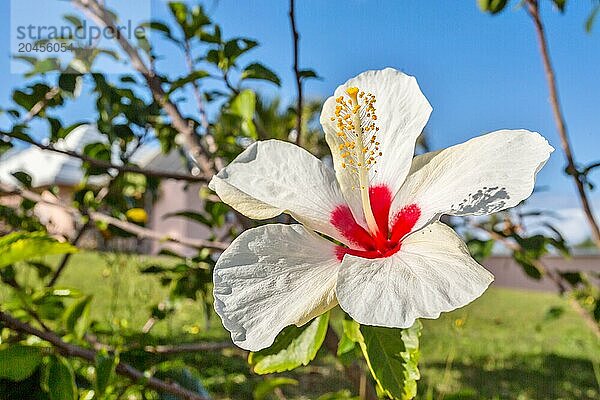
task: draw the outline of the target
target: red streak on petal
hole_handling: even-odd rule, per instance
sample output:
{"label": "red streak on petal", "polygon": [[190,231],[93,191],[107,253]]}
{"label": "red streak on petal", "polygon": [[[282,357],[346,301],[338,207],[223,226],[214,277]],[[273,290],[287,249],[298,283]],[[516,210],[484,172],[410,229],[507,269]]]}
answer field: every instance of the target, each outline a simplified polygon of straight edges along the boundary
{"label": "red streak on petal", "polygon": [[356,256],[363,258],[373,259],[389,257],[399,251],[402,243],[395,243],[395,244],[388,240],[388,248],[383,251],[379,250],[360,250],[352,249],[341,246],[337,246],[335,250],[336,256],[340,263],[343,259],[344,255],[348,254]]}
{"label": "red streak on petal", "polygon": [[395,215],[393,219],[391,236],[390,240],[393,242],[399,242],[406,234],[410,233],[412,229],[415,225],[419,218],[421,214],[420,208],[415,204],[411,204],[406,206],[402,209]]}
{"label": "red streak on petal", "polygon": [[374,236],[355,221],[349,206],[341,205],[335,208],[330,217],[330,222],[346,240],[351,243],[352,249],[345,246],[337,246],[335,250],[337,259],[341,262],[346,254],[372,259],[388,257],[399,251],[401,247],[401,239],[412,230],[421,214],[419,207],[415,204],[407,205],[393,217],[390,231],[390,209],[392,201],[392,193],[387,185],[379,185],[369,188],[369,196],[373,213],[379,230],[378,234]]}
{"label": "red streak on petal", "polygon": [[369,233],[356,222],[348,205],[343,205],[335,208],[331,215],[330,220],[331,224],[339,231],[342,236],[353,244],[360,247],[365,250],[372,250],[375,248],[373,240]]}
{"label": "red streak on petal", "polygon": [[388,238],[389,213],[392,200],[392,194],[389,188],[385,185],[379,185],[369,188],[369,196],[372,210],[381,235],[386,239]]}

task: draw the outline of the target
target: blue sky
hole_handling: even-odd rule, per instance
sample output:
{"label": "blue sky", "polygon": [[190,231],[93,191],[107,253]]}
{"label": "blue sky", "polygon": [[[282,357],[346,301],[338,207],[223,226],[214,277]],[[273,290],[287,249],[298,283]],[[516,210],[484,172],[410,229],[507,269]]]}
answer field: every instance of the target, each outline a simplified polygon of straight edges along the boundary
{"label": "blue sky", "polygon": [[[480,12],[474,0],[448,2],[436,1],[298,0],[297,5],[298,26],[301,36],[301,67],[315,69],[323,79],[306,84],[307,96],[324,97],[330,95],[338,84],[365,70],[392,66],[417,77],[422,90],[434,108],[428,128],[429,139],[434,148],[441,148],[493,130],[507,128],[524,128],[541,132],[557,150],[560,146],[548,101],[548,93],[532,24],[523,10],[511,5],[501,15],[493,17]],[[585,33],[583,25],[592,4],[587,1],[569,1],[565,15],[556,12],[548,0],[541,0],[543,17],[546,22],[551,52],[558,77],[559,89],[578,162],[585,163],[600,159],[600,113],[597,108],[600,103],[600,24],[592,35]],[[281,91],[285,99],[292,99],[294,95],[290,30],[287,17],[287,1],[281,0],[212,0],[205,3],[213,18],[222,26],[225,37],[246,36],[258,40],[261,44],[245,61],[260,61],[277,72],[283,83]],[[547,193],[537,195],[534,204],[549,207],[576,207],[572,184],[562,173],[564,159],[558,149],[538,178],[538,185],[547,189]],[[18,75],[9,73],[9,25],[0,24],[0,34],[4,39],[0,44],[0,105],[7,105],[12,88],[24,82]],[[164,44],[159,49],[166,56],[157,67],[174,75],[183,70],[184,61],[174,47]],[[69,109],[65,119],[93,118],[91,104],[84,99]],[[41,18],[49,13],[49,8],[69,7],[67,2],[39,1],[44,7],[30,9],[30,19]],[[151,0],[153,19],[169,19],[166,4],[161,0]],[[7,20],[9,13],[9,2],[0,2],[0,12]],[[261,85],[261,90],[275,94],[273,86]],[[118,1],[107,0],[109,6],[117,7]],[[600,186],[600,172],[595,176]]]}

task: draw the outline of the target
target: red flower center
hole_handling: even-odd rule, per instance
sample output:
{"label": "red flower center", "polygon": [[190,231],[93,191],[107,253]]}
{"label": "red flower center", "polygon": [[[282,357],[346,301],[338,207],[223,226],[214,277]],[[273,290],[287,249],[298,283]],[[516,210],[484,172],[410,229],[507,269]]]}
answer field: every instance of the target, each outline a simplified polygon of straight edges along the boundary
{"label": "red flower center", "polygon": [[343,237],[351,243],[352,247],[337,246],[336,251],[337,258],[340,262],[345,254],[349,254],[365,258],[377,258],[388,257],[400,250],[402,238],[411,231],[421,214],[419,207],[415,204],[408,205],[395,214],[390,222],[390,208],[392,200],[392,193],[386,185],[381,185],[368,188],[371,207],[380,232],[377,235],[373,235],[357,223],[348,205],[337,206],[332,213],[330,219],[331,224],[338,230]]}

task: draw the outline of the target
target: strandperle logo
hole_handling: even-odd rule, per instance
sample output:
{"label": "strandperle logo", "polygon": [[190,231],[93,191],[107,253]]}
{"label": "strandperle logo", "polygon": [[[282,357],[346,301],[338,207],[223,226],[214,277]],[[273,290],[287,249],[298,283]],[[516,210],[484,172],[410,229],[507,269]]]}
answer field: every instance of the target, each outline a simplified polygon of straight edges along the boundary
{"label": "strandperle logo", "polygon": [[51,67],[66,73],[88,70],[106,73],[129,73],[131,68],[119,60],[120,48],[118,41],[123,39],[135,46],[142,45],[151,39],[152,31],[146,24],[152,20],[151,0],[122,1],[118,0],[103,0],[108,12],[116,22],[109,27],[91,18],[86,12],[73,7],[71,2],[60,0],[10,0],[10,34],[4,39],[10,41],[10,72],[20,74],[28,74],[32,69],[43,70]]}
{"label": "strandperle logo", "polygon": [[16,27],[16,39],[32,41],[46,40],[51,41],[65,39],[79,39],[84,45],[91,46],[98,40],[103,38],[108,39],[118,39],[122,37],[131,40],[135,38],[139,39],[146,37],[146,30],[141,26],[135,26],[130,19],[123,25],[118,25],[114,27],[101,27],[90,24],[84,19],[80,26],[61,26],[35,25],[31,24],[26,26],[22,25]]}

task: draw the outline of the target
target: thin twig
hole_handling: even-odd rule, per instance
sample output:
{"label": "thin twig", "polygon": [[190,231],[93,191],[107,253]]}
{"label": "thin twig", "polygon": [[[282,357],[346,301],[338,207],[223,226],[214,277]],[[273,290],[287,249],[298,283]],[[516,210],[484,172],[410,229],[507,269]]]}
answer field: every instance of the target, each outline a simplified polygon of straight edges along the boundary
{"label": "thin twig", "polygon": [[[46,286],[50,287],[54,286],[60,277],[67,265],[73,253],[66,253],[62,258],[60,263],[49,281]],[[73,246],[77,246],[83,235],[89,226],[89,223],[84,223],[79,229],[75,236],[70,242]]]}
{"label": "thin twig", "polygon": [[29,111],[25,117],[23,118],[22,123],[27,123],[40,113],[47,105],[59,92],[59,87],[53,87],[46,93],[42,99],[35,104],[33,106]]}
{"label": "thin twig", "polygon": [[[32,326],[13,317],[7,313],[0,311],[0,320],[7,327],[17,332],[30,334],[48,342],[63,356],[80,358],[91,363],[95,362],[96,355],[95,351],[72,344],[64,342],[61,337],[52,331],[44,332]],[[116,367],[116,372],[121,375],[126,376],[134,382],[139,383],[156,390],[165,393],[169,393],[179,397],[185,400],[208,400],[208,398],[200,394],[192,392],[182,387],[176,383],[168,382],[152,377],[128,364],[119,361]]]}
{"label": "thin twig", "polygon": [[583,209],[591,229],[594,242],[599,249],[600,247],[600,228],[598,223],[595,218],[584,184],[577,169],[568,134],[565,119],[560,104],[555,74],[550,58],[547,41],[543,24],[540,16],[538,0],[527,0],[527,11],[533,22],[535,27],[540,51],[545,70],[546,78],[550,94],[550,99],[555,121],[561,141],[562,149],[567,161],[567,173],[573,177]]}
{"label": "thin twig", "polygon": [[116,165],[110,162],[93,158],[83,154],[70,150],[59,149],[51,144],[46,145],[35,141],[33,139],[29,140],[24,137],[15,135],[9,132],[3,132],[1,135],[28,143],[42,150],[49,151],[79,159],[93,166],[107,170],[112,169],[122,172],[138,173],[147,176],[161,178],[187,181],[194,182],[207,182],[213,174],[206,176],[196,176],[185,174],[141,168],[136,166],[128,165]]}
{"label": "thin twig", "polygon": [[[540,260],[533,260],[532,263],[535,267],[551,280],[551,281],[557,288],[561,296],[567,292],[567,284],[559,273],[548,267]],[[487,228],[479,224],[470,224],[474,227],[486,232],[493,239],[501,243],[509,249],[515,252],[523,251],[523,249],[520,245],[495,231]],[[596,336],[600,339],[600,327],[593,317],[584,309],[580,306],[575,306],[575,303],[571,301],[570,303],[574,309],[582,318]]]}
{"label": "thin twig", "polygon": [[[123,51],[127,54],[133,66],[144,78],[149,87],[154,98],[160,105],[169,117],[173,126],[181,135],[185,143],[186,150],[205,176],[210,176],[215,172],[207,152],[200,141],[200,137],[196,133],[191,122],[186,120],[179,109],[170,99],[163,89],[161,79],[146,65],[138,51],[128,40],[125,35],[115,35],[115,38]],[[112,16],[95,0],[72,0],[72,4],[79,8],[91,18],[100,26],[110,28],[115,32],[118,31]]]}
{"label": "thin twig", "polygon": [[[203,132],[203,136],[207,145],[207,149],[213,156],[213,161],[216,169],[219,170],[223,168],[224,164],[221,158],[215,156],[218,149],[215,141],[210,131],[210,126],[200,88],[196,80],[193,80],[191,83],[199,114],[200,114],[200,122]],[[186,63],[188,69],[188,73],[191,74],[195,71],[191,48],[189,41],[185,40],[184,51]]]}
{"label": "thin twig", "polygon": [[[95,211],[89,211],[86,215],[93,221],[106,223],[138,236],[138,237],[160,241],[172,242],[199,249],[205,248],[219,250],[227,249],[228,243],[181,237],[177,235],[161,233],[139,225],[126,221]],[[82,217],[80,211],[63,203],[58,200],[54,201],[50,201],[42,198],[39,194],[24,188],[11,186],[0,182],[0,193],[17,195],[35,202],[39,202],[60,207],[78,219]]]}
{"label": "thin twig", "polygon": [[147,346],[143,349],[149,353],[165,355],[195,352],[214,351],[235,347],[231,342],[210,342],[208,343],[194,343],[175,345],[167,345]]}
{"label": "thin twig", "polygon": [[299,34],[298,34],[295,16],[295,0],[290,0],[289,5],[289,16],[292,34],[293,46],[293,69],[295,77],[297,93],[296,114],[296,135],[295,142],[297,145],[301,145],[302,124],[303,100],[303,96],[302,79],[299,64]]}

